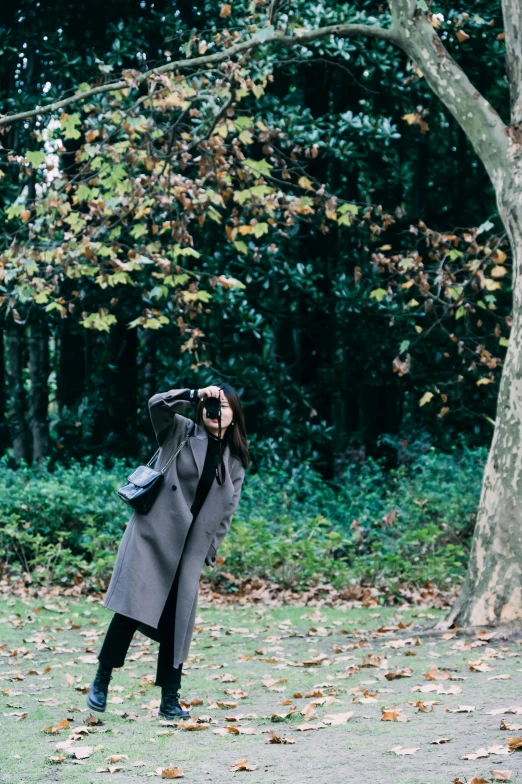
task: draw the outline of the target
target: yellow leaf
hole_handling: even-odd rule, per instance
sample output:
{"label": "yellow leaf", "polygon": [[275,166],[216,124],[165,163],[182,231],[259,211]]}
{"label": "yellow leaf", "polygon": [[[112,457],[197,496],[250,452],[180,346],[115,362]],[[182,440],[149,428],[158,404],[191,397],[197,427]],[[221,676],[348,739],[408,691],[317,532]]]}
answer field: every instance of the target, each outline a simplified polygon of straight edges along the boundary
{"label": "yellow leaf", "polygon": [[311,181],[305,176],[301,176],[298,181],[299,186],[306,189],[313,189],[313,186]]}
{"label": "yellow leaf", "polygon": [[476,383],[477,386],[486,384],[493,383],[491,379],[487,377],[481,377]]}
{"label": "yellow leaf", "polygon": [[404,120],[410,125],[414,124],[418,122],[418,115],[415,113],[408,113],[402,116],[403,121]]}
{"label": "yellow leaf", "polygon": [[433,397],[434,397],[433,393],[429,392],[425,392],[424,394],[419,401],[419,405],[422,406],[430,402]]}
{"label": "yellow leaf", "polygon": [[469,39],[470,36],[462,30],[458,30],[456,34],[456,38],[457,38],[459,42],[462,42],[468,39]]}
{"label": "yellow leaf", "polygon": [[492,277],[499,278],[504,276],[507,272],[507,268],[503,266],[499,265],[495,265],[492,269],[490,275],[491,273]]}
{"label": "yellow leaf", "polygon": [[223,3],[221,6],[220,12],[220,16],[221,18],[225,18],[229,16],[231,12],[231,5],[227,3]]}
{"label": "yellow leaf", "polygon": [[491,259],[497,264],[504,264],[507,258],[506,254],[502,251],[498,249],[491,254]]}
{"label": "yellow leaf", "polygon": [[489,278],[485,277],[483,281],[484,283],[484,288],[485,288],[489,291],[495,290],[497,289],[501,289],[501,284],[497,281],[495,281]]}

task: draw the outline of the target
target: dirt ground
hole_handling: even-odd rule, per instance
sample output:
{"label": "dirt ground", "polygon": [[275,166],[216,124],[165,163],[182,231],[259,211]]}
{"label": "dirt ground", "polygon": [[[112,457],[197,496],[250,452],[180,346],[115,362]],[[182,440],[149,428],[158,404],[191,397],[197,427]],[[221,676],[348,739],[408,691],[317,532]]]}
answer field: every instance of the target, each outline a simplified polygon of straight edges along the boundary
{"label": "dirt ground", "polygon": [[[503,780],[522,784],[522,634],[499,638],[486,630],[443,635],[429,631],[441,610],[315,606],[230,606],[222,609],[200,603],[190,655],[184,667],[181,698],[190,705],[191,719],[185,724],[158,719],[160,689],[153,685],[158,644],[136,633],[124,667],[114,671],[107,712],[94,714],[86,707],[84,695],[97,669],[96,654],[112,614],[96,601],[67,597],[52,601],[6,596],[0,598],[0,783],[35,784],[42,782],[94,783],[113,775],[128,783],[151,777],[173,778],[179,768],[184,782],[221,784],[236,776],[256,784],[344,784],[349,781],[376,784],[441,784]],[[511,778],[495,778],[491,771],[511,771]]]}

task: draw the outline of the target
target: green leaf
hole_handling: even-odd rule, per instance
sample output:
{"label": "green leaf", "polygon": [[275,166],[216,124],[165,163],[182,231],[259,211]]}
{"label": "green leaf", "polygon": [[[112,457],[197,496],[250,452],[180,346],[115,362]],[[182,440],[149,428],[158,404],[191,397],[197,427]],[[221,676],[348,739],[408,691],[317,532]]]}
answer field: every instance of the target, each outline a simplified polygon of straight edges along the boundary
{"label": "green leaf", "polygon": [[75,114],[66,115],[60,120],[61,126],[64,132],[65,139],[78,139],[81,135],[80,131],[76,130],[76,126],[81,125],[81,121],[80,117],[78,113],[73,113]]}
{"label": "green leaf", "polygon": [[19,217],[24,208],[24,206],[20,204],[11,204],[6,210],[6,216],[8,220],[12,220],[16,217]]}
{"label": "green leaf", "polygon": [[458,300],[462,293],[463,289],[463,287],[458,286],[460,287],[453,287],[449,289],[449,290],[451,296],[454,300]]}
{"label": "green leaf", "polygon": [[210,301],[211,298],[212,300],[212,296],[209,292],[202,290],[197,292],[196,298],[201,301],[206,303]]}
{"label": "green leaf", "polygon": [[133,239],[138,239],[146,234],[147,234],[148,229],[146,225],[144,224],[138,224],[132,228],[130,232],[130,234],[135,238]]}
{"label": "green leaf", "polygon": [[408,340],[403,340],[400,345],[399,352],[400,353],[406,352],[410,345],[410,341]]}
{"label": "green leaf", "polygon": [[455,315],[455,319],[457,320],[466,315],[466,309],[464,306],[460,306],[457,310],[456,314]]}
{"label": "green leaf", "polygon": [[378,302],[380,302],[387,296],[387,292],[386,290],[382,288],[378,288],[369,293],[371,298],[375,298]]}
{"label": "green leaf", "polygon": [[245,159],[243,162],[243,166],[257,174],[263,175],[270,176],[270,171],[274,166],[265,160],[257,161],[250,159]]}
{"label": "green leaf", "polygon": [[260,238],[264,234],[268,233],[268,227],[269,229],[268,223],[262,222],[254,225],[252,231],[252,232],[256,238]]}
{"label": "green leaf", "polygon": [[248,248],[245,242],[240,240],[238,241],[234,241],[234,247],[235,245],[237,251],[241,253],[246,254],[248,253]]}
{"label": "green leaf", "polygon": [[337,211],[341,215],[347,212],[349,212],[355,215],[357,215],[359,211],[359,207],[356,205],[348,203],[345,203],[340,206]]}
{"label": "green leaf", "polygon": [[498,342],[500,343],[498,344],[506,348],[509,344],[509,339],[505,337],[501,337]]}
{"label": "green leaf", "polygon": [[47,157],[45,153],[41,151],[29,151],[25,153],[25,157],[28,161],[33,167],[37,168],[40,164],[45,163]]}
{"label": "green leaf", "polygon": [[463,256],[464,254],[456,249],[452,249],[447,255],[448,255],[449,259],[453,261]]}

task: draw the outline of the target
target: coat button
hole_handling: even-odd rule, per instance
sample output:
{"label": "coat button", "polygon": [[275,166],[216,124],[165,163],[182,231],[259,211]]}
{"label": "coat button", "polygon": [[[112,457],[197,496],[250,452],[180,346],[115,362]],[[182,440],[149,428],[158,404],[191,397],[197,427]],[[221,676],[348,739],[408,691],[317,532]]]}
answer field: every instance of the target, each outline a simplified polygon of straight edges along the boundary
{"label": "coat button", "polygon": [[176,485],[172,485],[172,489],[174,492],[177,488]]}

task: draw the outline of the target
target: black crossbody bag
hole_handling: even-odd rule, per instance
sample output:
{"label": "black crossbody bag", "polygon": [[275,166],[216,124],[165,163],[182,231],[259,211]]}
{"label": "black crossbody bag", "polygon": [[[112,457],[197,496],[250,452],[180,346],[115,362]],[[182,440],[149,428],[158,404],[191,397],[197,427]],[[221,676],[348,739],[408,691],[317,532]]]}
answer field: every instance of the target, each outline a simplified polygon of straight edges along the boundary
{"label": "black crossbody bag", "polygon": [[118,496],[128,505],[141,514],[147,514],[150,510],[155,501],[163,483],[166,470],[181,450],[192,433],[189,432],[176,451],[171,457],[163,468],[159,471],[151,467],[158,455],[160,450],[159,448],[148,463],[137,468],[132,474],[128,476],[128,482],[118,489]]}

